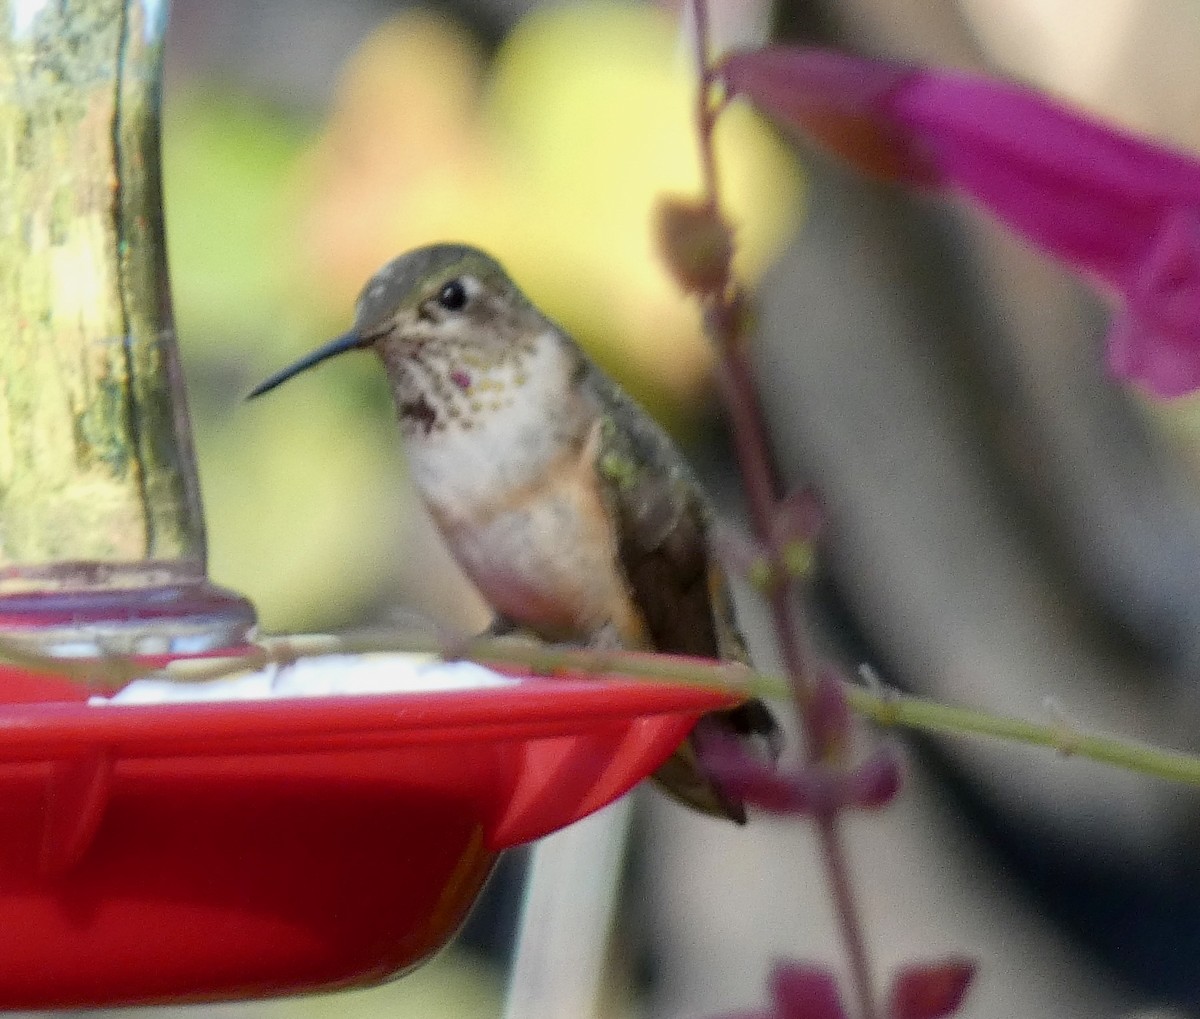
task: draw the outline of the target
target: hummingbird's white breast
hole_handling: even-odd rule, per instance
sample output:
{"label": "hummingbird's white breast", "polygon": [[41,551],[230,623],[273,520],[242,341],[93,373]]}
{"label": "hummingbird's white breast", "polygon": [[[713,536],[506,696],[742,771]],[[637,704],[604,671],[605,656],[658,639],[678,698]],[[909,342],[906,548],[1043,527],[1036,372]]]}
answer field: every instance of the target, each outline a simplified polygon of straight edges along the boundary
{"label": "hummingbird's white breast", "polygon": [[544,471],[570,441],[581,441],[588,423],[580,418],[570,387],[567,353],[555,333],[547,333],[510,357],[490,363],[472,355],[470,348],[427,354],[413,364],[409,378],[412,392],[397,395],[398,407],[418,407],[405,432],[410,465],[415,482],[427,502],[448,519],[471,518],[502,495],[527,485]]}
{"label": "hummingbird's white breast", "polygon": [[[584,400],[574,385],[576,357],[557,333],[548,330],[513,358],[492,365],[472,364],[468,353],[438,368],[426,357],[424,397],[428,407],[417,410],[416,426],[404,429],[412,476],[454,556],[488,602],[508,618],[548,639],[588,642],[609,631],[628,647],[644,646],[645,629],[619,568],[615,533],[595,470],[599,422],[595,409]],[[397,404],[420,402],[419,394],[397,392]],[[440,369],[450,384],[431,385],[430,377]]]}

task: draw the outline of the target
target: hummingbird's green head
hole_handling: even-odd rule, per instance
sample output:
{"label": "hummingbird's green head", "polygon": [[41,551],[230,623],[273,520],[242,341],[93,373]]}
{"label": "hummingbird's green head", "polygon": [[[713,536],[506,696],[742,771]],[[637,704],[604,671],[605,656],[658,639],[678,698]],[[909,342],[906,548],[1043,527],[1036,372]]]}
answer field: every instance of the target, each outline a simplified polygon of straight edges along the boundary
{"label": "hummingbird's green head", "polygon": [[527,352],[531,338],[545,330],[548,324],[512,282],[497,260],[476,248],[456,244],[438,244],[415,249],[392,260],[369,281],[359,296],[353,328],[278,372],[251,391],[249,398],[261,395],[316,364],[349,350],[373,348],[380,354],[390,375],[406,375],[408,363],[433,358],[444,367],[458,361],[488,366],[501,363]]}

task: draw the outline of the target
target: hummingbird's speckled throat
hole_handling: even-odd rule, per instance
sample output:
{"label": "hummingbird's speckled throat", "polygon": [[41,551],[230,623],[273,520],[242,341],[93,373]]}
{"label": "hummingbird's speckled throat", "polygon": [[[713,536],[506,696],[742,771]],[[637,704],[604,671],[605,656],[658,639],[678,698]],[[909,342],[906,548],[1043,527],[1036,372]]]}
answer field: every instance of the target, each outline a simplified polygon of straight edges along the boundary
{"label": "hummingbird's speckled throat", "polygon": [[[402,255],[383,268],[363,289],[352,330],[266,380],[250,395],[258,395],[326,359],[351,349],[374,349],[387,371],[415,485],[453,556],[496,613],[496,631],[518,629],[550,641],[748,661],[723,574],[711,550],[711,512],[696,480],[666,434],[586,357],[574,341],[530,303],[494,259],[468,246],[438,244]],[[702,811],[742,821],[743,807],[705,773],[692,748],[708,734],[761,735],[774,748],[777,727],[765,705],[753,700],[731,711],[706,716],[656,778],[677,798]]]}
{"label": "hummingbird's speckled throat", "polygon": [[486,417],[512,410],[529,382],[529,361],[534,352],[534,341],[524,342],[488,360],[468,341],[430,335],[377,343],[376,348],[391,381],[402,431],[406,437],[430,437],[433,433],[456,429],[468,431],[480,426]]}

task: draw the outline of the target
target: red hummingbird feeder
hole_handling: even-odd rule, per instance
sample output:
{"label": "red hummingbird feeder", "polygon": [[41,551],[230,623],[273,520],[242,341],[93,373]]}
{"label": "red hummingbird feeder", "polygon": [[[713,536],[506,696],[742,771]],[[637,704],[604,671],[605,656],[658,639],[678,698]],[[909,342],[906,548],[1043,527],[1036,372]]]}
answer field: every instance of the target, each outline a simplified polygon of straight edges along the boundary
{"label": "red hummingbird feeder", "polygon": [[500,852],[550,833],[606,805],[658,768],[703,713],[733,704],[732,696],[703,688],[570,678],[528,679],[473,689],[245,702],[97,706],[73,683],[0,668],[0,688],[18,695],[0,707],[0,1004],[8,1010],[241,998],[360,985],[403,973],[444,945],[461,924]]}
{"label": "red hummingbird feeder", "polygon": [[[239,998],[359,985],[404,972],[446,943],[463,920],[500,852],[569,824],[617,798],[663,763],[703,713],[734,703],[725,693],[685,686],[532,678],[453,689],[198,703],[93,703],[84,683],[10,664],[0,671],[0,1009],[70,1008]],[[237,654],[251,642],[255,616],[247,601],[207,583],[203,524],[166,282],[159,174],[157,95],[166,0],[96,0],[84,5],[23,4],[0,30],[2,139],[24,160],[0,185],[32,235],[54,240],[19,250],[20,267],[2,292],[0,476],[0,632],[7,644],[69,659],[74,677],[113,660]],[[62,265],[93,268],[83,291],[61,285]],[[22,79],[50,63],[67,69],[50,84],[26,88]]]}

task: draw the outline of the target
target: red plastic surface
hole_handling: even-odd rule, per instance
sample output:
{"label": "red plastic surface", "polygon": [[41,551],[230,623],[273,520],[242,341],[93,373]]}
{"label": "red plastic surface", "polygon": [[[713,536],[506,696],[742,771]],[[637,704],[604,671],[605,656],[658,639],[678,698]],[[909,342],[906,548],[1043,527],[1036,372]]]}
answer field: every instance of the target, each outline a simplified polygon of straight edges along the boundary
{"label": "red plastic surface", "polygon": [[455,933],[501,850],[563,827],[618,797],[659,767],[704,712],[733,704],[730,696],[707,689],[615,681],[527,680],[510,687],[447,692],[216,704],[89,707],[59,681],[0,667],[0,1009],[70,1007],[249,997],[368,983],[416,965]]}

